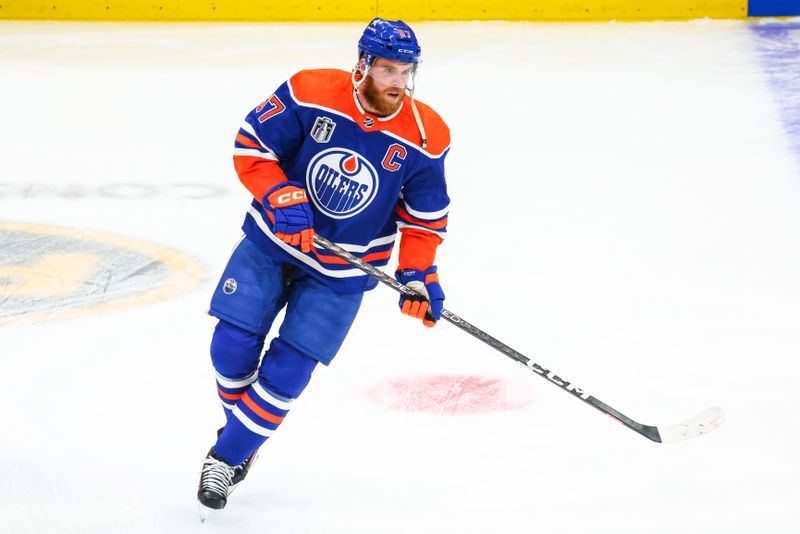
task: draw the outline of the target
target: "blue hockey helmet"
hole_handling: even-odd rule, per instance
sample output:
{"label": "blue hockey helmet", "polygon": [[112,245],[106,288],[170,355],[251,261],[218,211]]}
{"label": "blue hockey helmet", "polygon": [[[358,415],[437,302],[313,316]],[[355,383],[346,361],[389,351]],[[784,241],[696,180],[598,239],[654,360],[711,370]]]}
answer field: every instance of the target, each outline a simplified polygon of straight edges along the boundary
{"label": "blue hockey helmet", "polygon": [[358,43],[359,57],[367,56],[384,58],[393,61],[417,64],[420,60],[421,50],[414,31],[402,20],[393,21],[380,18],[374,18],[365,29]]}

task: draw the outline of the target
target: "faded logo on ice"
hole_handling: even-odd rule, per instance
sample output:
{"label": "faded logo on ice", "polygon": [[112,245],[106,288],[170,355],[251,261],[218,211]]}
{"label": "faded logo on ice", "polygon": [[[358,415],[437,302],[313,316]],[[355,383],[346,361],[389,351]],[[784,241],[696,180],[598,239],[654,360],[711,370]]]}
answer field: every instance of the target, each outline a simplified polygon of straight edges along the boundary
{"label": "faded logo on ice", "polygon": [[63,227],[0,221],[0,325],[11,322],[37,322],[91,314],[165,300],[192,288],[204,278],[203,269],[196,260],[177,251],[157,244],[126,237]]}
{"label": "faded logo on ice", "polygon": [[343,148],[332,148],[319,153],[309,164],[306,175],[307,189],[314,204],[320,211],[335,219],[345,219],[358,214],[374,200],[379,186],[378,175],[373,166],[361,155],[351,150]]}

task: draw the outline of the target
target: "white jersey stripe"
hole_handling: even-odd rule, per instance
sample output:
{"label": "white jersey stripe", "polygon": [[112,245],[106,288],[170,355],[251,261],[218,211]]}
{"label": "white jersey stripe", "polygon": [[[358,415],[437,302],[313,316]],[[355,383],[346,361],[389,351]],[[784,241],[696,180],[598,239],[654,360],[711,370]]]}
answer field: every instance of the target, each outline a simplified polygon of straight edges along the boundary
{"label": "white jersey stripe", "polygon": [[424,220],[434,220],[439,219],[447,215],[449,209],[449,205],[442,209],[434,212],[429,212],[419,211],[412,208],[407,202],[403,201],[404,206],[406,211],[411,215],[416,218]]}
{"label": "white jersey stripe", "polygon": [[251,205],[248,209],[248,213],[252,216],[257,225],[267,237],[289,254],[298,260],[321,273],[332,278],[349,278],[361,276],[366,276],[361,270],[356,268],[339,270],[333,270],[325,268],[318,262],[309,256],[295,249],[273,235],[260,213]]}
{"label": "white jersey stripe", "polygon": [[274,161],[278,161],[278,158],[274,154],[267,152],[263,152],[256,149],[234,148],[233,155],[236,156],[242,156],[257,157],[263,159]]}
{"label": "white jersey stripe", "polygon": [[[336,244],[351,253],[363,253],[374,247],[382,246],[394,242],[396,237],[396,233],[388,236],[377,238],[371,241],[366,245],[359,245],[339,243]],[[314,247],[324,250],[324,247],[317,245]]]}
{"label": "white jersey stripe", "polygon": [[247,415],[242,412],[237,405],[233,410],[232,414],[246,427],[253,432],[262,436],[267,437],[271,436],[274,430],[265,428],[257,424],[247,417]]}
{"label": "white jersey stripe", "polygon": [[412,228],[421,230],[429,232],[435,234],[439,236],[443,239],[446,237],[446,233],[437,231],[423,226],[411,224],[400,221],[398,221],[398,228]]}
{"label": "white jersey stripe", "polygon": [[240,128],[244,130],[259,142],[260,145],[267,151],[275,155],[275,152],[264,143],[257,134],[254,129],[252,125],[245,120]]}
{"label": "white jersey stripe", "polygon": [[428,157],[432,159],[437,159],[441,158],[446,155],[450,147],[450,145],[444,148],[441,154],[435,155],[421,148],[417,144],[387,130],[380,130],[380,133],[384,134],[395,139],[404,143],[411,147],[416,149]]}
{"label": "white jersey stripe", "polygon": [[216,372],[216,379],[219,384],[223,387],[228,388],[239,388],[248,386],[256,380],[258,375],[258,369],[249,376],[245,378],[241,379],[231,379],[224,376]]}
{"label": "white jersey stripe", "polygon": [[277,398],[266,390],[256,381],[253,385],[253,389],[262,400],[281,410],[291,410],[291,401],[285,401]]}

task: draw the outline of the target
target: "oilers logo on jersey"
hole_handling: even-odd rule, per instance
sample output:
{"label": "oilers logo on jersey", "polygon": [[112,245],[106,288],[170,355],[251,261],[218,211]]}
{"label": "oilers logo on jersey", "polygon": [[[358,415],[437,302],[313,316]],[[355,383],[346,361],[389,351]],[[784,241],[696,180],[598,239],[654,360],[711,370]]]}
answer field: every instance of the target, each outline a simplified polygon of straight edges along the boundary
{"label": "oilers logo on jersey", "polygon": [[376,196],[379,185],[378,174],[372,165],[360,154],[345,148],[333,148],[322,151],[309,162],[306,175],[307,189],[314,205],[325,214],[334,219],[346,219],[359,213],[367,207]]}

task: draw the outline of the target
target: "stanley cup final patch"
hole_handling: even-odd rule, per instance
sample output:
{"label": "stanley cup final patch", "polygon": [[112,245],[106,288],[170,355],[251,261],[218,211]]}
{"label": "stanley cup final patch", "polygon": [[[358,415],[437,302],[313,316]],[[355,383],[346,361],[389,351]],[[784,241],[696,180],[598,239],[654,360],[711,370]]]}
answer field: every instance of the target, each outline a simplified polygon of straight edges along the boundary
{"label": "stanley cup final patch", "polygon": [[311,137],[318,143],[326,143],[330,140],[336,125],[334,121],[327,117],[318,117],[315,122],[310,133]]}

